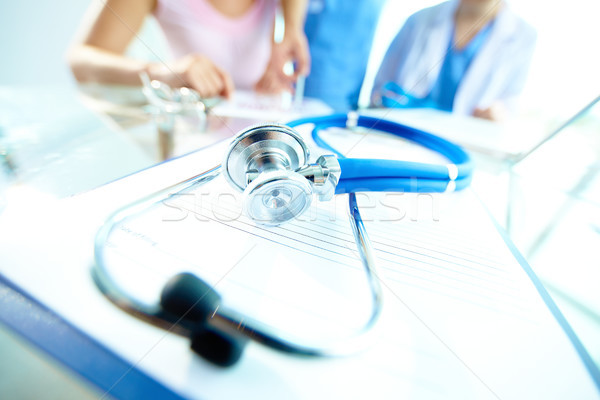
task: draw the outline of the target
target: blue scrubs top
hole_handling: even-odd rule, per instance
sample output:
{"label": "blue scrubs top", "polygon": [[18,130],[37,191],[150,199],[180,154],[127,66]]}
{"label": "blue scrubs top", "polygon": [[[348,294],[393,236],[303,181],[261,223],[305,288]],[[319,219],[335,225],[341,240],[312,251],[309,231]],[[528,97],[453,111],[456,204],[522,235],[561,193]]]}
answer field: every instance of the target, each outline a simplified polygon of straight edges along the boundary
{"label": "blue scrubs top", "polygon": [[310,0],[305,25],[305,31],[309,44],[311,59],[311,71],[305,82],[305,96],[321,99],[335,110],[341,112],[356,108],[366,69],[371,49],[372,42],[379,16],[385,0]]}
{"label": "blue scrubs top", "polygon": [[[424,98],[418,98],[406,92],[392,81],[383,86],[384,92],[382,99],[384,107],[409,108],[433,108],[446,111],[452,111],[455,96],[459,86],[471,63],[489,36],[493,22],[492,21],[479,31],[475,37],[463,48],[459,50],[453,46],[454,40],[454,33],[451,37],[441,70],[433,87],[428,95]],[[391,96],[388,94],[396,94]]]}

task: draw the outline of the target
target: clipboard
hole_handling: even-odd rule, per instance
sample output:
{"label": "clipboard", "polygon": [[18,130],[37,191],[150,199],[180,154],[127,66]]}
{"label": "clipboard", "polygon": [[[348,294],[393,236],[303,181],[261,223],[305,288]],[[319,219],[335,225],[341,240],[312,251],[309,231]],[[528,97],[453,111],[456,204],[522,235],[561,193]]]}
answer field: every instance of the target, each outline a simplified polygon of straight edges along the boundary
{"label": "clipboard", "polygon": [[[220,158],[219,149],[227,144],[217,145],[125,178],[92,192],[31,212],[4,214],[0,230],[3,282],[18,296],[2,300],[13,309],[31,307],[42,312],[48,319],[21,318],[15,313],[2,312],[2,321],[106,391],[118,397],[161,393],[166,398],[227,397],[243,392],[248,397],[264,397],[267,384],[272,397],[284,395],[329,397],[351,392],[350,397],[472,398],[561,397],[599,398],[600,373],[530,268],[493,222],[472,192],[444,197],[437,217],[449,220],[449,225],[436,225],[437,221],[406,218],[393,230],[383,229],[368,219],[368,204],[363,204],[366,223],[385,257],[402,257],[402,263],[389,259],[384,262],[387,276],[382,278],[389,291],[386,298],[387,314],[382,321],[383,339],[361,355],[342,359],[309,361],[278,354],[258,346],[251,347],[242,364],[231,371],[220,370],[194,357],[184,340],[138,320],[119,310],[101,295],[90,279],[91,239],[106,215],[125,202],[164,187],[166,183],[188,175],[190,170],[209,170]],[[494,302],[473,302],[473,298],[493,297],[493,285],[482,290],[473,283],[479,275],[503,275],[493,266],[508,263],[518,282],[518,293],[532,309],[523,309],[523,303],[503,305],[509,309],[494,307]],[[424,276],[443,277],[446,286],[454,277],[451,266],[471,277],[458,287],[441,290],[439,281],[435,288]],[[24,236],[12,228],[23,222],[37,220],[39,231],[29,232],[27,247],[23,243]],[[49,236],[58,221],[73,229],[70,237],[53,238]],[[479,321],[492,322],[499,330],[494,337],[478,337],[477,333],[494,333]],[[488,273],[473,269],[487,257]],[[481,352],[495,356],[488,365],[480,356]],[[403,238],[398,247],[385,241],[397,237]],[[456,304],[461,304],[467,312],[454,315]],[[38,254],[22,254],[30,246],[35,246]],[[517,333],[509,328],[508,321],[523,329]],[[71,350],[65,349],[65,335],[74,346]],[[430,197],[416,195],[416,201],[429,201]],[[460,220],[464,210],[468,211],[469,221]],[[52,329],[40,330],[49,319]],[[105,364],[100,365],[90,360],[92,355]],[[391,264],[402,265],[397,271],[387,267]],[[473,293],[463,291],[466,286],[473,286]],[[459,253],[468,262],[457,262]],[[460,321],[460,329],[450,329]],[[401,328],[395,320],[400,315]]]}

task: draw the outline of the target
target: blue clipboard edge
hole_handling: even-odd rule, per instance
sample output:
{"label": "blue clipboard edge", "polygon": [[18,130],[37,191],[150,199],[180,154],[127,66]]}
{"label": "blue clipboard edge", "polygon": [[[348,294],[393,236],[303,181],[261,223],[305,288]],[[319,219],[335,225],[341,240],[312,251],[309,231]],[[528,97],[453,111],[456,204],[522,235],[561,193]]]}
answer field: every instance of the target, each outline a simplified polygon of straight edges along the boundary
{"label": "blue clipboard edge", "polygon": [[539,278],[535,273],[526,260],[509,237],[507,233],[490,214],[489,215],[501,237],[530,279],[546,305],[570,340],[581,359],[592,378],[599,392],[600,392],[600,370],[591,357],[564,316],[548,292]]}
{"label": "blue clipboard edge", "polygon": [[5,277],[0,273],[0,322],[5,326],[88,382],[100,390],[101,394],[113,398],[155,398],[180,400],[184,398],[138,369],[133,365],[90,337],[45,306]]}

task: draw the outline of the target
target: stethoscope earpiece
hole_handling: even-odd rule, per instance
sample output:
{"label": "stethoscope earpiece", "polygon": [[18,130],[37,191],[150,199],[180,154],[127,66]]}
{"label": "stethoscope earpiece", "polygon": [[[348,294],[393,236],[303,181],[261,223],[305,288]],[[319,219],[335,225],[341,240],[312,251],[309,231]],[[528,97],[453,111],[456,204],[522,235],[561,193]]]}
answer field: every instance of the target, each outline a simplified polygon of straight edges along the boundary
{"label": "stethoscope earpiece", "polygon": [[211,327],[202,327],[192,332],[191,343],[191,349],[206,360],[222,367],[228,367],[237,363],[241,357],[248,341],[248,339],[240,336],[236,337],[223,333]]}
{"label": "stethoscope earpiece", "polygon": [[221,297],[212,287],[191,273],[181,273],[172,277],[163,288],[160,299],[160,304],[163,311],[175,319],[175,323],[186,326],[190,330],[191,346],[192,350],[205,359],[217,365],[226,367],[234,364],[240,359],[248,339],[242,336],[234,336],[219,330],[209,324],[209,320],[213,317],[220,306]]}
{"label": "stethoscope earpiece", "polygon": [[170,278],[163,288],[160,297],[160,304],[163,310],[183,320],[194,322],[204,321],[218,308],[221,302],[221,297],[212,287],[191,273],[181,273]]}

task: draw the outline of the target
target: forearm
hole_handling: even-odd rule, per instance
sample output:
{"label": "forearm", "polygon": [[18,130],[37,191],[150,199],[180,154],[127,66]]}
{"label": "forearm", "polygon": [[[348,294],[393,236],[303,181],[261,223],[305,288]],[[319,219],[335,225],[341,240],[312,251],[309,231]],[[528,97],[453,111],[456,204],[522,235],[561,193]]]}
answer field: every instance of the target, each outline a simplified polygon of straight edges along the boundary
{"label": "forearm", "polygon": [[139,73],[147,69],[147,63],[129,58],[124,55],[126,49],[141,27],[147,15],[151,13],[155,6],[155,0],[104,0],[97,2],[92,2],[69,51],[68,60],[76,79],[81,82],[93,82],[132,85],[137,85],[141,83]]}
{"label": "forearm", "polygon": [[285,32],[303,30],[305,19],[307,7],[307,0],[281,0],[282,10],[285,26]]}
{"label": "forearm", "polygon": [[308,75],[310,71],[310,57],[308,44],[304,29],[305,18],[307,9],[307,0],[282,0],[282,8],[285,27],[283,40],[281,46],[288,54],[287,56],[288,60],[293,62],[295,68],[292,77],[295,81],[300,75]]}
{"label": "forearm", "polygon": [[78,45],[69,52],[68,58],[70,66],[75,77],[80,83],[89,82],[93,82],[109,84],[136,85],[142,84],[138,75],[142,72],[147,72],[150,66],[147,62],[136,60],[89,45]]}

